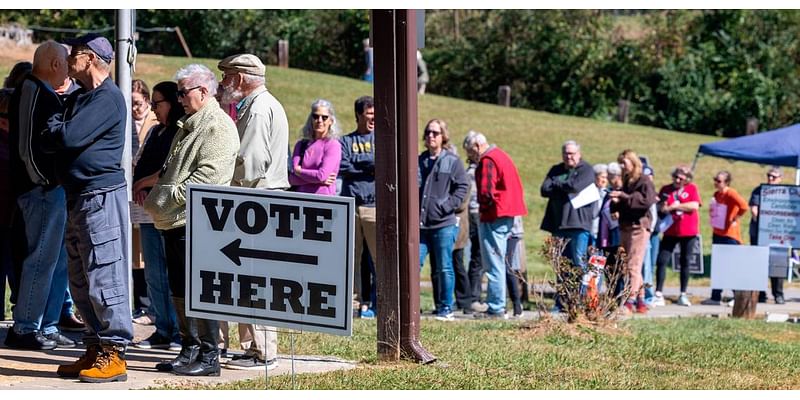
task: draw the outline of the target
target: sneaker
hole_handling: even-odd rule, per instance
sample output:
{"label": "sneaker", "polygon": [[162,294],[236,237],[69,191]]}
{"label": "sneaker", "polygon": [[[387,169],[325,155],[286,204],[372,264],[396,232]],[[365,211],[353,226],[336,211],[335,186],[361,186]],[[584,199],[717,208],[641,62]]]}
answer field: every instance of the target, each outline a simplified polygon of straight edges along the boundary
{"label": "sneaker", "polygon": [[[172,340],[159,334],[160,333],[156,332],[149,337],[145,339],[134,344],[135,347],[143,349],[170,349]],[[177,350],[180,350],[181,345],[176,343],[177,347]]]}
{"label": "sneaker", "polygon": [[81,332],[85,331],[85,326],[83,322],[77,315],[71,313],[68,315],[63,315],[60,319],[58,323],[58,327],[60,331],[65,332]]}
{"label": "sneaker", "polygon": [[236,370],[257,370],[266,368],[266,370],[270,370],[274,369],[278,366],[277,357],[266,362],[261,360],[255,356],[245,354],[240,356],[239,355],[235,356],[224,365],[224,368]]}
{"label": "sneaker", "polygon": [[474,301],[476,302],[472,302],[470,308],[471,308],[473,312],[480,313],[484,313],[488,311],[488,304],[479,302],[480,301]]}
{"label": "sneaker", "polygon": [[[180,340],[174,340],[174,339],[170,341],[168,349],[170,351],[180,351],[182,348],[182,344],[181,346]],[[223,358],[224,356],[221,350],[220,352],[220,358]]]}
{"label": "sneaker", "polygon": [[488,311],[485,312],[475,313],[473,318],[479,319],[502,320],[506,320],[508,319],[508,315],[504,312],[500,313],[492,313]]}
{"label": "sneaker", "polygon": [[734,307],[734,300],[732,299],[726,303],[727,305],[727,307]]}
{"label": "sneaker", "polygon": [[76,342],[58,332],[54,332],[50,334],[42,335],[46,338],[55,342],[58,348],[72,348],[76,347]]}
{"label": "sneaker", "polygon": [[642,314],[646,314],[648,310],[648,309],[644,301],[645,300],[640,299],[640,300],[636,302],[635,313]]}
{"label": "sneaker", "polygon": [[132,322],[136,324],[143,325],[154,325],[155,321],[153,317],[148,314],[145,314],[138,317],[134,318],[133,318]]}
{"label": "sneaker", "polygon": [[654,297],[651,304],[654,307],[662,307],[666,306],[665,298],[664,297],[662,293],[658,292],[657,292]]}
{"label": "sneaker", "polygon": [[689,301],[688,296],[684,293],[682,293],[679,297],[677,303],[678,305],[687,307],[691,306],[691,302]]}
{"label": "sneaker", "polygon": [[722,301],[720,300],[714,300],[709,298],[709,299],[702,300],[700,304],[703,305],[712,305],[718,306],[723,305]]}
{"label": "sneaker", "polygon": [[454,321],[454,314],[451,310],[447,309],[440,312],[436,315],[435,319],[439,321]]}
{"label": "sneaker", "polygon": [[365,319],[373,319],[375,318],[375,314],[374,310],[370,309],[365,309],[367,310],[360,310],[359,314],[360,318]]}
{"label": "sneaker", "polygon": [[783,296],[778,296],[774,298],[775,304],[785,304],[785,300]]}

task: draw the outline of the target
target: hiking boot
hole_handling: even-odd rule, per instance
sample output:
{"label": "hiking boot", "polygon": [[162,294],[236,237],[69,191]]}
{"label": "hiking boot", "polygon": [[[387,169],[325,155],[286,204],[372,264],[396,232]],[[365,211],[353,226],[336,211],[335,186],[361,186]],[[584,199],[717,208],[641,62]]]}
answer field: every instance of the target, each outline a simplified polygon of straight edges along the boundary
{"label": "hiking boot", "polygon": [[77,378],[82,370],[91,368],[97,356],[98,345],[88,345],[86,351],[75,363],[60,365],[57,370],[57,376],[65,378]]}
{"label": "hiking boot", "polygon": [[9,348],[23,350],[51,350],[57,348],[57,343],[54,341],[47,338],[38,331],[31,332],[21,335],[15,332],[13,327],[9,329],[4,343]]}
{"label": "hiking boot", "polygon": [[85,331],[85,325],[82,320],[80,320],[76,314],[72,314],[66,315],[62,315],[58,323],[58,327],[60,331],[65,332],[81,332]]}
{"label": "hiking boot", "polygon": [[92,366],[87,369],[81,370],[78,377],[80,381],[91,383],[101,383],[119,381],[123,382],[127,380],[127,365],[123,355],[116,347],[109,345],[103,345]]}
{"label": "hiking boot", "polygon": [[50,334],[42,335],[46,338],[55,342],[58,348],[72,348],[76,347],[76,342],[56,331]]}
{"label": "hiking boot", "polygon": [[681,306],[689,307],[691,306],[691,302],[689,301],[688,297],[685,293],[681,293],[678,299],[677,304]]}

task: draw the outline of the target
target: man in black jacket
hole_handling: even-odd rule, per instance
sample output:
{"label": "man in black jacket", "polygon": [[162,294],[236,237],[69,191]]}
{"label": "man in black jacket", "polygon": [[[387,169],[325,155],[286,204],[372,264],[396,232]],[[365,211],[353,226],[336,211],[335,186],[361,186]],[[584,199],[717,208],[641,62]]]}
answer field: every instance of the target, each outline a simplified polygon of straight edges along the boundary
{"label": "man in black jacket", "polygon": [[[570,199],[594,183],[594,172],[592,166],[581,159],[580,145],[574,141],[570,140],[562,144],[562,163],[552,166],[540,188],[541,196],[548,199],[545,215],[541,225],[541,229],[549,232],[554,236],[568,239],[569,243],[565,249],[564,255],[572,261],[573,265],[584,267],[586,260],[586,252],[590,240],[593,216],[593,201],[576,209]],[[560,300],[556,297],[556,309],[561,309]]]}
{"label": "man in black jacket", "polygon": [[465,170],[460,159],[450,149],[449,138],[446,122],[434,118],[425,126],[424,135],[426,150],[418,157],[418,169],[420,216],[420,265],[422,265],[427,254],[431,253],[431,275],[435,276],[434,299],[436,306],[436,320],[449,321],[454,320],[453,309],[453,295],[455,279],[452,258],[452,252],[458,232],[458,223],[456,212],[466,196],[469,186]]}
{"label": "man in black jacket", "polygon": [[47,350],[57,347],[75,347],[75,343],[59,333],[58,324],[67,284],[67,261],[65,248],[66,204],[64,189],[56,183],[55,168],[52,155],[43,153],[41,132],[46,129],[48,119],[62,110],[61,100],[54,89],[62,84],[67,76],[67,49],[53,41],[47,41],[36,49],[33,62],[33,70],[16,89],[12,98],[10,110],[10,149],[12,189],[24,224],[25,238],[28,244],[22,264],[19,292],[13,314],[14,326],[9,332],[5,342],[8,347],[20,349]]}

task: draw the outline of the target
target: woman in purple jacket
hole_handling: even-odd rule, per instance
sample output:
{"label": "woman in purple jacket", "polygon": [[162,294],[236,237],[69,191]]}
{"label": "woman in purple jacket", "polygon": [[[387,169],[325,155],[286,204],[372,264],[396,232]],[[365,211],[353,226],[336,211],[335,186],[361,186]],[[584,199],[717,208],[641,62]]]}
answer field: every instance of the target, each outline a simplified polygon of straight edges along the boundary
{"label": "woman in purple jacket", "polygon": [[311,111],[304,126],[301,131],[303,138],[296,143],[293,152],[289,180],[293,191],[330,195],[335,195],[336,189],[335,180],[338,172],[341,159],[341,146],[337,140],[341,131],[336,120],[334,108],[328,100],[318,99],[311,104]]}

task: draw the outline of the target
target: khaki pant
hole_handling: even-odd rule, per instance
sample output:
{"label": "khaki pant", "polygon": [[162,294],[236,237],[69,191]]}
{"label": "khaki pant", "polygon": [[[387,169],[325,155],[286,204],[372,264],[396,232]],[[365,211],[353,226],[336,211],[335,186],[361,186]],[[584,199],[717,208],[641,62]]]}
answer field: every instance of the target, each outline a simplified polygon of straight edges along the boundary
{"label": "khaki pant", "polygon": [[[245,354],[255,356],[261,360],[266,361],[273,359],[277,357],[277,333],[274,328],[261,325],[257,325],[238,323],[238,330],[240,341],[240,349],[245,350]],[[222,338],[224,348],[227,348],[229,344],[228,332],[229,328],[227,321],[220,321],[220,328],[223,333]],[[266,338],[266,348],[263,346]]]}
{"label": "khaki pant", "polygon": [[[374,263],[376,271],[380,267],[377,258],[376,229],[376,211],[375,207],[370,207],[358,206],[356,211],[355,220],[355,234],[354,257],[353,263],[354,267],[354,292],[358,294],[362,293],[360,276],[361,256],[363,249],[363,243],[366,238],[367,246]],[[369,299],[360,299],[363,301],[369,301]]]}
{"label": "khaki pant", "polygon": [[620,225],[621,243],[627,252],[628,260],[627,269],[626,269],[631,289],[630,298],[637,299],[645,294],[641,290],[643,284],[642,267],[650,236],[650,232],[640,226],[626,225]]}

